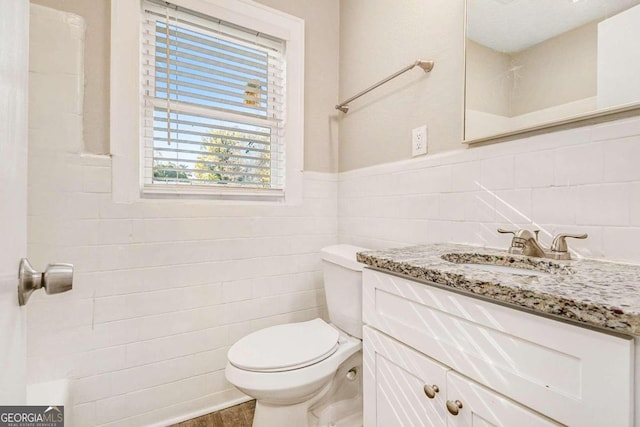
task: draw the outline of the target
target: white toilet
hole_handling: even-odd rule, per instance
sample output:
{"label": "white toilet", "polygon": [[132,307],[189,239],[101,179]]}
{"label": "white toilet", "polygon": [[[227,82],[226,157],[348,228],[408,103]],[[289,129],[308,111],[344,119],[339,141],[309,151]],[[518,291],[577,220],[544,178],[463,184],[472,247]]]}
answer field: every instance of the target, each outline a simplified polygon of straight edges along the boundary
{"label": "white toilet", "polygon": [[234,344],[229,351],[225,375],[229,382],[248,395],[257,399],[253,427],[294,427],[334,425],[343,426],[362,425],[362,381],[361,377],[362,359],[362,270],[364,266],[356,261],[356,253],[367,249],[348,245],[335,245],[322,249],[325,294],[331,325],[319,318],[305,322],[285,324],[262,329],[246,336]]}

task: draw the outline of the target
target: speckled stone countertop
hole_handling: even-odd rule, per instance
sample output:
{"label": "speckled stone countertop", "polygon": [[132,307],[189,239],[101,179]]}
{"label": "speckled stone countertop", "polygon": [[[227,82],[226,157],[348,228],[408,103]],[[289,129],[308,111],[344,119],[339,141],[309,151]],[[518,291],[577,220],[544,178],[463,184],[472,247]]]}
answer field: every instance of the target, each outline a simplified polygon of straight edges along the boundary
{"label": "speckled stone countertop", "polygon": [[[584,259],[567,261],[561,261],[513,255],[504,250],[449,244],[432,244],[358,253],[357,260],[379,270],[391,272],[422,281],[434,282],[439,285],[511,305],[517,306],[594,327],[631,335],[640,336],[640,266]],[[532,271],[515,274],[508,272],[482,271],[466,263],[509,266]]]}

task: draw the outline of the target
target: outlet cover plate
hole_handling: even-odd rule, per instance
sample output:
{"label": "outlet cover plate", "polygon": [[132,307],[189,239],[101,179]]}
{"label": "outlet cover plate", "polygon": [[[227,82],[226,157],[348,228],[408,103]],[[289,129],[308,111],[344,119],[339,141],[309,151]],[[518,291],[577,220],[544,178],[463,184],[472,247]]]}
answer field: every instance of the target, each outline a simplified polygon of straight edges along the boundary
{"label": "outlet cover plate", "polygon": [[423,125],[412,130],[412,156],[416,156],[423,155],[427,153],[427,126]]}

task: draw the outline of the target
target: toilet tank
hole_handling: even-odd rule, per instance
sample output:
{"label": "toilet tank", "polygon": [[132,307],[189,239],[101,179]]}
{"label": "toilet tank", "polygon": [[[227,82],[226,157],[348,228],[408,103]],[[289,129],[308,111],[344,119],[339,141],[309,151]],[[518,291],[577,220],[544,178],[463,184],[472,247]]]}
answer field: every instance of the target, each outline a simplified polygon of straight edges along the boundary
{"label": "toilet tank", "polygon": [[354,337],[362,339],[362,271],[365,265],[356,261],[356,253],[369,249],[344,244],[326,247],[321,250],[323,265],[324,287],[329,318],[334,325]]}

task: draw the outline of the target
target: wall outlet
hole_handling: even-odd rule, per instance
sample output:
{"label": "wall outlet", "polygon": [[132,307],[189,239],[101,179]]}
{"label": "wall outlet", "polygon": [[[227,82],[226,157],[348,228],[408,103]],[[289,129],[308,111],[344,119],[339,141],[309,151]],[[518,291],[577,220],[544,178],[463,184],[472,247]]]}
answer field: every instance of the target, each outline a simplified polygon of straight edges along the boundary
{"label": "wall outlet", "polygon": [[423,155],[427,153],[427,126],[423,125],[412,130],[412,156]]}

